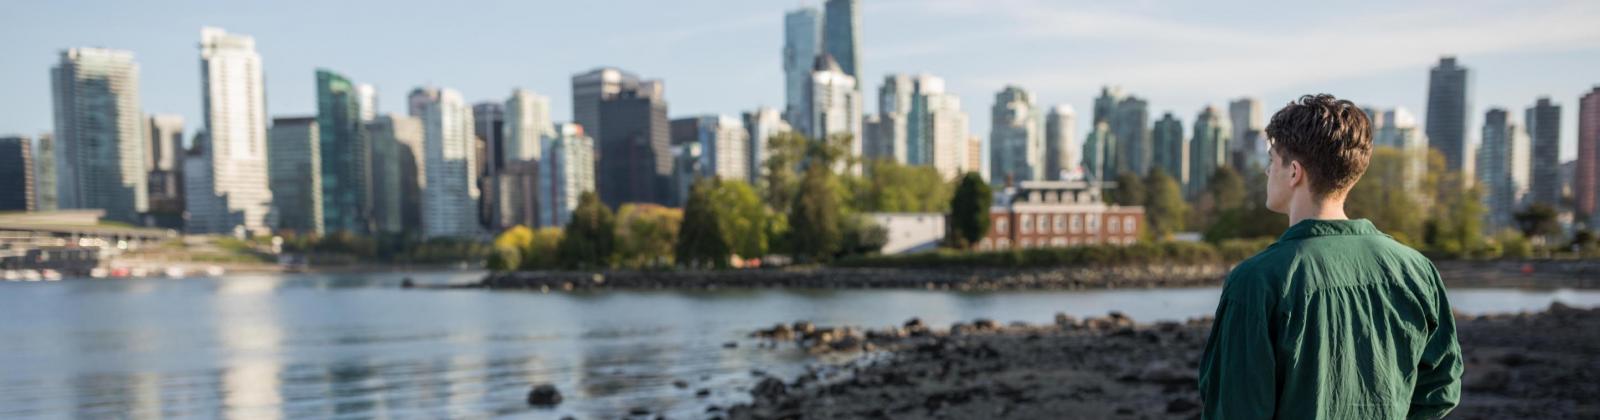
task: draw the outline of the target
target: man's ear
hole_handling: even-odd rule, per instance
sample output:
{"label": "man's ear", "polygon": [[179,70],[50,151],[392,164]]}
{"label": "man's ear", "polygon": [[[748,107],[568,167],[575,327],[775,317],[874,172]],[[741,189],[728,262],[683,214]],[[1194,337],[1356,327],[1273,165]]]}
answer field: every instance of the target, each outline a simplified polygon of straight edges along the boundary
{"label": "man's ear", "polygon": [[1306,181],[1304,168],[1298,160],[1291,160],[1289,163],[1289,178],[1291,181],[1291,188],[1297,187]]}

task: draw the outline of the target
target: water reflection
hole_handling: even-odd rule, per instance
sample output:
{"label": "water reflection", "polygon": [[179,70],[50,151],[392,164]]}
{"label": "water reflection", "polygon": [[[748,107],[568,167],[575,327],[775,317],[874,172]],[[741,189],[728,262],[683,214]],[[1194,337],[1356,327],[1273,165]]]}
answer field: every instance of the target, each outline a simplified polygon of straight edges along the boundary
{"label": "water reflection", "polygon": [[[1141,321],[1176,320],[1207,315],[1216,307],[1217,288],[1192,289],[962,293],[916,290],[750,290],[551,293],[468,290],[405,290],[397,287],[405,276],[425,284],[472,281],[479,273],[422,274],[253,275],[211,279],[84,281],[0,285],[0,367],[0,418],[58,415],[131,418],[202,417],[246,418],[560,416],[616,418],[639,406],[673,418],[704,416],[705,406],[747,399],[747,393],[725,390],[752,385],[752,368],[786,377],[817,361],[794,348],[758,349],[742,338],[753,329],[804,318],[820,324],[875,326],[895,325],[914,315],[937,327],[981,317],[1002,321],[1049,322],[1056,311],[1084,317],[1118,309]],[[1452,289],[1452,304],[1465,314],[1543,309],[1554,299],[1578,306],[1600,306],[1600,290]],[[554,409],[532,409],[523,402],[530,385],[555,383],[567,401]],[[708,399],[694,396],[701,387],[719,390]],[[727,341],[740,341],[738,348],[722,348]]]}

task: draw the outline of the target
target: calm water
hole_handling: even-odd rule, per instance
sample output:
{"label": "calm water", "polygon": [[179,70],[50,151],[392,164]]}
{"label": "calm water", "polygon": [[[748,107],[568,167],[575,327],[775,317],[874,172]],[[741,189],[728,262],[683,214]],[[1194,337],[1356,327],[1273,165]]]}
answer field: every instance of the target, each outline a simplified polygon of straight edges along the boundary
{"label": "calm water", "polygon": [[[1003,321],[1049,322],[1056,311],[1087,317],[1116,309],[1142,321],[1204,316],[1215,308],[1217,288],[1072,292],[817,291],[613,292],[576,294],[398,289],[403,274],[354,274],[350,275],[231,275],[221,279],[79,280],[0,284],[0,417],[424,417],[619,417],[637,405],[664,411],[669,417],[700,418],[708,404],[726,405],[747,398],[734,388],[751,385],[751,368],[788,376],[817,361],[793,350],[761,350],[743,337],[754,329],[804,318],[823,324],[886,326],[917,316],[937,326],[982,317]],[[1580,306],[1600,306],[1600,291],[1488,289],[1452,290],[1453,305],[1466,314],[1543,309],[1554,299]],[[568,400],[554,410],[528,408],[523,400],[532,383],[556,383]],[[482,273],[408,274],[421,283],[472,282]],[[710,399],[695,398],[698,388],[718,390]],[[686,390],[672,386],[675,379],[690,383]],[[740,341],[738,349],[721,348],[727,341]]]}

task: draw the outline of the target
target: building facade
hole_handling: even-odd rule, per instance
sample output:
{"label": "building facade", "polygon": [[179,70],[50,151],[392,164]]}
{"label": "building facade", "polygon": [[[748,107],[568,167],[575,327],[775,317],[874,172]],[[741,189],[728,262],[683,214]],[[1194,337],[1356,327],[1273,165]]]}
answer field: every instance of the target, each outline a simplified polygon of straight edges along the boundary
{"label": "building facade", "polygon": [[1078,160],[1073,152],[1076,148],[1072,140],[1076,131],[1075,118],[1075,113],[1071,105],[1057,105],[1051,108],[1045,117],[1044,138],[1044,145],[1045,157],[1044,168],[1046,180],[1065,180],[1078,167]]}
{"label": "building facade", "polygon": [[782,60],[785,77],[785,98],[784,119],[797,130],[803,133],[809,133],[810,114],[809,87],[812,71],[816,57],[821,54],[822,42],[821,23],[819,11],[812,7],[802,7],[785,14],[785,41]]}
{"label": "building facade", "polygon": [[472,238],[481,234],[475,205],[479,199],[477,154],[474,145],[473,114],[458,92],[447,88],[420,87],[413,91],[412,97],[432,98],[422,106],[421,118],[424,134],[422,180],[422,224],[423,236],[429,238],[449,237]]}
{"label": "building facade", "polygon": [[563,123],[555,125],[554,134],[544,142],[545,157],[540,166],[538,197],[536,201],[541,208],[538,214],[540,218],[538,225],[544,227],[563,227],[570,219],[571,212],[577,207],[579,195],[596,189],[596,165],[594,141],[584,131],[582,126],[572,123]]}
{"label": "building facade", "polygon": [[[671,198],[670,182],[673,168],[670,139],[670,122],[667,117],[668,105],[664,98],[663,86],[660,81],[640,82],[630,89],[619,90],[602,100],[599,113],[601,128],[598,134],[589,134],[598,141],[597,172],[597,190],[602,201],[613,209],[629,202],[667,204]],[[590,126],[580,122],[587,133]]]}
{"label": "building facade", "polygon": [[60,53],[58,64],[51,71],[54,103],[55,167],[57,174],[57,198],[60,209],[103,209],[106,219],[130,223],[141,223],[141,214],[148,209],[147,173],[145,169],[145,143],[138,85],[139,69],[131,52],[96,48],[73,48]]}
{"label": "building facade", "polygon": [[861,80],[859,44],[858,38],[860,23],[859,0],[827,0],[824,6],[825,19],[823,23],[823,37],[824,53],[833,57],[843,72],[856,80]]}
{"label": "building facade", "polygon": [[1189,181],[1190,145],[1185,139],[1182,122],[1170,112],[1165,112],[1163,117],[1155,122],[1152,131],[1153,149],[1153,166],[1160,169],[1177,181],[1178,185],[1183,186]]}
{"label": "building facade", "polygon": [[993,250],[1075,246],[1104,244],[1125,245],[1136,243],[1143,228],[1144,208],[1137,206],[1115,206],[1104,203],[1101,198],[1101,189],[1097,183],[1078,181],[1031,181],[997,192],[994,205],[991,209],[991,223],[989,233],[977,245],[978,250]]}
{"label": "building facade", "polygon": [[425,166],[422,149],[424,131],[421,118],[396,114],[383,114],[375,117],[363,127],[372,145],[372,218],[374,231],[384,233],[400,233],[408,231],[419,231],[421,224],[421,189],[422,181],[419,176]]}
{"label": "building facade", "polygon": [[1084,141],[1082,148],[1082,162],[1086,176],[1093,180],[1101,181],[1116,178],[1114,163],[1120,150],[1117,146],[1117,139],[1111,131],[1110,126],[1107,122],[1102,121],[1094,124],[1093,128]]}
{"label": "building facade", "polygon": [[0,212],[37,211],[35,188],[33,150],[30,138],[23,136],[0,136]]}
{"label": "building facade", "polygon": [[[268,232],[268,217],[273,201],[268,179],[266,109],[261,58],[254,49],[254,38],[208,27],[201,32],[202,104],[207,144],[201,149],[209,163],[209,176],[200,179],[208,182],[187,190],[202,192],[203,197],[186,197],[190,216],[185,228],[195,233],[247,233],[264,234]],[[194,206],[196,200],[210,201],[212,205]]]}
{"label": "building facade", "polygon": [[320,173],[320,213],[323,218],[320,226],[328,232],[368,233],[370,206],[372,148],[363,130],[363,98],[356,85],[343,75],[327,69],[317,69],[316,73],[317,113],[316,118]]}
{"label": "building facade", "polygon": [[1484,190],[1486,231],[1491,232],[1504,228],[1516,227],[1513,216],[1522,206],[1529,192],[1530,156],[1530,146],[1526,130],[1511,119],[1507,111],[1499,108],[1492,108],[1486,112],[1477,164],[1476,181]]}
{"label": "building facade", "polygon": [[1190,143],[1190,168],[1188,188],[1189,197],[1197,197],[1207,191],[1213,174],[1219,169],[1228,165],[1228,150],[1232,131],[1228,121],[1215,106],[1207,106],[1197,115]]}
{"label": "building facade", "polygon": [[748,133],[749,142],[747,147],[749,171],[747,180],[751,186],[758,186],[766,174],[765,164],[770,156],[769,141],[774,136],[792,131],[791,126],[782,118],[782,114],[778,110],[767,107],[760,107],[753,111],[743,113],[743,120]]}
{"label": "building facade", "polygon": [[1008,85],[997,93],[991,110],[990,157],[990,181],[994,182],[1043,180],[1044,176],[1044,147],[1041,118],[1032,94],[1018,86]]}
{"label": "building facade", "polygon": [[1242,97],[1229,102],[1230,139],[1229,161],[1233,163],[1235,169],[1241,173],[1252,170],[1251,166],[1262,167],[1268,160],[1266,139],[1264,135],[1265,121],[1260,100],[1252,97]]}
{"label": "building facade", "polygon": [[323,183],[322,146],[320,117],[294,117],[290,118],[274,118],[269,133],[268,159],[269,163],[269,183],[273,196],[272,210],[275,230],[306,234],[322,235],[327,232],[324,201],[327,197]]}
{"label": "building facade", "polygon": [[1468,69],[1458,65],[1456,57],[1446,55],[1430,70],[1425,127],[1425,132],[1430,145],[1444,156],[1447,170],[1459,172],[1467,179],[1472,179],[1474,158],[1467,137],[1471,107],[1471,77]]}
{"label": "building facade", "polygon": [[1586,222],[1591,229],[1596,226],[1600,226],[1600,215],[1597,211],[1597,201],[1600,201],[1600,85],[1580,96],[1578,113],[1577,150],[1572,186],[1576,216],[1578,220]]}
{"label": "building facade", "polygon": [[32,157],[34,168],[35,209],[39,211],[53,211],[58,210],[58,196],[56,143],[52,134],[47,133],[37,136],[32,144]]}
{"label": "building facade", "polygon": [[1547,97],[1543,97],[1526,110],[1524,122],[1527,134],[1531,141],[1531,158],[1528,198],[1529,203],[1540,203],[1554,207],[1565,207],[1562,191],[1560,174],[1561,106],[1553,102]]}
{"label": "building facade", "polygon": [[836,135],[848,135],[852,138],[850,155],[859,158],[862,154],[862,119],[861,100],[856,78],[844,72],[831,56],[825,55],[817,57],[811,76],[809,92],[810,96],[809,105],[811,113],[807,127],[811,131],[804,133],[811,139],[823,139]]}

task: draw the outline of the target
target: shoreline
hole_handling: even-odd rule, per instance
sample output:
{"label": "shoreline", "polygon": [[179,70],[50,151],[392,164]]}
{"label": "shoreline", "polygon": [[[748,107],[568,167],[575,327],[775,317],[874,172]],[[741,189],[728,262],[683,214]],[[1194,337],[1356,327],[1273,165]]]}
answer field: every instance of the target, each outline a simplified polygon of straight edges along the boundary
{"label": "shoreline", "polygon": [[[1058,314],[1055,324],[1000,324],[985,320],[954,324],[946,330],[932,330],[913,319],[898,327],[866,330],[799,323],[760,330],[753,334],[763,347],[796,345],[814,354],[841,353],[857,355],[853,361],[812,370],[788,382],[766,376],[750,389],[751,403],[732,406],[722,413],[729,419],[790,418],[842,419],[869,418],[1192,418],[1200,412],[1197,365],[1210,328],[1210,318],[1144,324],[1115,313],[1081,320]],[[1591,356],[1600,350],[1600,308],[1576,309],[1557,302],[1544,312],[1456,317],[1466,368],[1461,406],[1451,413],[1451,418],[1592,418],[1600,414],[1600,381],[1600,359]]]}
{"label": "shoreline", "polygon": [[[1232,265],[1218,264],[1172,265],[1140,264],[1136,265],[1087,265],[1044,268],[971,268],[951,269],[822,267],[732,270],[690,270],[526,271],[489,273],[479,283],[429,287],[434,288],[482,288],[496,290],[531,290],[545,292],[644,289],[711,290],[725,288],[902,289],[977,291],[1035,290],[1086,290],[1134,288],[1220,287]],[[1600,288],[1600,261],[1577,260],[1481,261],[1450,260],[1435,262],[1448,287],[1577,288],[1582,289]]]}

